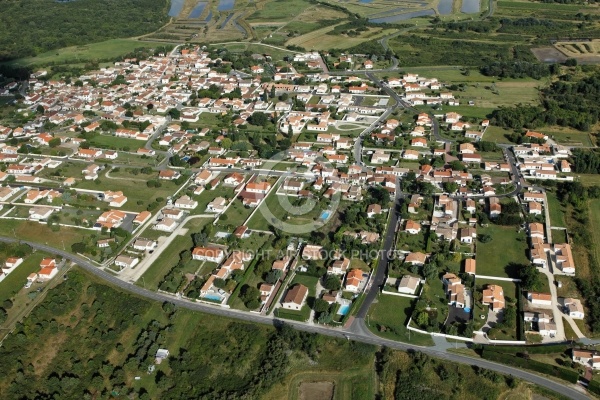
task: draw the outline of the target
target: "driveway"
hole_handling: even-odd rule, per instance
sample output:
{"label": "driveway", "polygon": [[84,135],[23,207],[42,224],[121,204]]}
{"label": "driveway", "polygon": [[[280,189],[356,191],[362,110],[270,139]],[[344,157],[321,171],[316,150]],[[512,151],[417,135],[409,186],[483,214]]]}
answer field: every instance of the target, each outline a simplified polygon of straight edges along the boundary
{"label": "driveway", "polygon": [[503,320],[503,316],[502,312],[497,312],[490,310],[489,310],[486,324],[480,329],[487,334],[490,330]]}

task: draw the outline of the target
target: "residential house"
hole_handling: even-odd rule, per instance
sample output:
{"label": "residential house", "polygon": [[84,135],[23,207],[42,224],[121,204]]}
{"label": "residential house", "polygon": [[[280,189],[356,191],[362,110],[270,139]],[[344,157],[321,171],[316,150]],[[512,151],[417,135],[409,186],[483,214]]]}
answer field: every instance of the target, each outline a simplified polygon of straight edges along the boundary
{"label": "residential house", "polygon": [[336,260],[328,267],[327,272],[329,274],[340,275],[344,275],[350,266],[351,262],[349,258],[341,258],[343,259]]}
{"label": "residential house", "polygon": [[571,248],[570,244],[564,243],[562,244],[554,244],[554,248],[556,259],[556,264],[561,270],[563,272],[567,274],[575,274],[575,266]]}
{"label": "residential house", "polygon": [[484,287],[482,300],[482,304],[489,306],[492,311],[497,312],[505,307],[505,300],[502,286],[498,285],[489,285],[489,284]]}
{"label": "residential house", "polygon": [[213,262],[218,264],[222,262],[224,258],[225,254],[224,250],[222,248],[211,246],[205,247],[195,247],[192,252],[192,257],[194,260],[205,261]]}
{"label": "residential house", "polygon": [[459,239],[461,243],[472,244],[476,238],[477,236],[476,229],[473,227],[469,227],[465,228],[461,228],[459,231]]}
{"label": "residential house", "polygon": [[159,221],[158,221],[154,227],[154,229],[161,231],[168,232],[173,232],[177,226],[178,222],[174,219],[169,217],[166,217]]}
{"label": "residential house", "polygon": [[400,293],[414,295],[421,281],[420,278],[408,275],[404,275],[400,281],[396,290]]}
{"label": "residential house", "polygon": [[137,258],[124,255],[120,255],[115,258],[114,264],[119,267],[122,268],[132,268],[139,263],[139,259]]}
{"label": "residential house", "polygon": [[476,260],[471,258],[467,259],[465,259],[464,264],[464,272],[468,274],[475,275],[476,273]]}
{"label": "residential house", "polygon": [[227,200],[221,197],[217,197],[207,205],[206,210],[206,212],[215,213],[219,214],[224,212],[227,206]]}
{"label": "residential house", "polygon": [[302,251],[302,258],[306,260],[319,260],[323,259],[323,255],[322,252],[323,248],[322,246],[314,245],[306,244],[308,245],[305,245]]}
{"label": "residential house", "polygon": [[421,266],[425,264],[427,257],[427,255],[420,252],[411,252],[405,257],[404,262],[405,263],[413,265],[417,265]]}
{"label": "residential house", "polygon": [[569,298],[564,298],[564,310],[566,314],[575,319],[583,319],[585,316],[583,305],[579,299]]}
{"label": "residential house", "polygon": [[552,304],[552,296],[549,294],[540,293],[536,292],[528,292],[527,297],[527,298],[531,303],[532,305],[545,306],[551,306]]}
{"label": "residential house", "polygon": [[145,239],[139,238],[138,237],[133,244],[133,249],[140,251],[149,251],[155,249],[157,245],[156,241]]}
{"label": "residential house", "polygon": [[405,228],[405,232],[409,233],[410,234],[417,234],[421,232],[421,226],[419,223],[412,220],[407,220],[406,223]]}
{"label": "residential house", "polygon": [[159,173],[159,179],[168,180],[174,180],[178,179],[181,175],[179,171],[171,170],[167,169],[165,170],[161,170]]}
{"label": "residential house", "polygon": [[199,203],[186,195],[184,195],[177,199],[174,204],[175,207],[183,209],[195,209]]}
{"label": "residential house", "polygon": [[600,352],[595,350],[572,348],[572,360],[577,363],[593,369],[600,369]]}
{"label": "residential house", "polygon": [[350,291],[356,293],[360,291],[364,286],[364,284],[367,278],[361,269],[353,269],[347,273],[346,278],[345,290]]}
{"label": "residential house", "polygon": [[308,288],[301,284],[296,284],[288,290],[282,302],[282,306],[284,309],[295,310],[301,310],[305,303],[306,299],[308,295]]}

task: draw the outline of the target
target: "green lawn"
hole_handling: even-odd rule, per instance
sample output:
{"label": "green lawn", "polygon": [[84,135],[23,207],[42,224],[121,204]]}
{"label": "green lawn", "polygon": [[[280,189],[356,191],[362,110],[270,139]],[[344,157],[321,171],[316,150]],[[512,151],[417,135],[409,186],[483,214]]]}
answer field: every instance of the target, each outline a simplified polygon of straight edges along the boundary
{"label": "green lawn", "polygon": [[375,334],[382,337],[393,340],[410,343],[417,345],[432,346],[433,342],[430,336],[413,332],[409,332],[406,327],[414,306],[413,299],[403,297],[388,295],[379,295],[375,303],[371,307],[367,321],[369,329]]}
{"label": "green lawn", "polygon": [[226,212],[219,218],[218,226],[228,226],[237,227],[243,224],[250,215],[254,209],[244,206],[241,199],[235,199]]}
{"label": "green lawn", "polygon": [[[191,214],[205,214],[206,206],[216,198],[221,197],[229,200],[233,199],[234,195],[234,187],[226,186],[221,183],[216,187],[210,190],[205,190],[198,196],[193,196],[198,202],[198,206],[193,210],[191,210]],[[229,221],[226,222],[229,223]]]}
{"label": "green lawn", "polygon": [[419,251],[422,252],[426,250],[427,242],[426,236],[426,232],[425,228],[422,228],[421,232],[417,234],[410,234],[406,232],[401,232],[398,234],[397,247],[400,250],[415,252]]}
{"label": "green lawn", "polygon": [[546,191],[546,194],[548,203],[550,218],[550,222],[551,226],[565,227],[565,209],[560,203],[555,192]]}
{"label": "green lawn", "polygon": [[16,60],[10,63],[23,66],[40,65],[47,65],[51,63],[58,64],[71,64],[84,63],[91,60],[102,59],[113,59],[119,56],[130,52],[137,48],[151,48],[157,46],[165,46],[165,43],[151,42],[143,42],[133,39],[116,39],[85,45],[67,47],[42,53],[36,56]]}
{"label": "green lawn", "polygon": [[316,287],[319,278],[313,276],[296,274],[290,285],[290,287],[296,284],[301,284],[305,286],[309,289],[309,297],[315,297]]}
{"label": "green lawn", "polygon": [[525,232],[517,232],[517,228],[510,226],[508,227],[490,224],[488,227],[478,227],[478,235],[490,235],[493,239],[487,243],[477,242],[477,275],[481,275],[516,278],[516,271],[508,265],[512,263],[529,265],[529,261],[526,253],[528,248]]}
{"label": "green lawn", "polygon": [[483,140],[503,144],[512,144],[506,137],[505,135],[510,135],[512,132],[497,126],[489,126],[486,130],[484,135]]}
{"label": "green lawn", "polygon": [[102,135],[98,134],[87,140],[93,148],[94,147],[106,148],[108,149],[130,151],[135,152],[139,148],[144,146],[145,141],[113,136],[111,135]]}
{"label": "green lawn", "polygon": [[311,308],[306,304],[305,304],[300,311],[288,310],[289,309],[277,308],[275,311],[275,317],[293,320],[298,321],[307,321],[310,317]]}

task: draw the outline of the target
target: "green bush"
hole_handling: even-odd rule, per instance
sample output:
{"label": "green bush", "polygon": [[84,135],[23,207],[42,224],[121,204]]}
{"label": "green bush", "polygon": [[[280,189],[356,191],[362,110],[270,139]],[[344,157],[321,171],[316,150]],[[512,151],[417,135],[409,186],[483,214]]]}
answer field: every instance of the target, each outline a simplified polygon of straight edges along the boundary
{"label": "green bush", "polygon": [[527,359],[493,351],[488,350],[484,350],[482,354],[482,358],[489,360],[530,370],[562,379],[572,383],[577,383],[580,375],[575,371],[532,360]]}

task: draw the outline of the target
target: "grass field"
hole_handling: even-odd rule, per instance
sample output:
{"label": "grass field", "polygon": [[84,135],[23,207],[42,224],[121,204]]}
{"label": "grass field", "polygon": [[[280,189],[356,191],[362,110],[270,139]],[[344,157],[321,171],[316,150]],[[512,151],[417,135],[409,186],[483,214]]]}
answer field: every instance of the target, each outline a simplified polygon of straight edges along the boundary
{"label": "grass field", "polygon": [[413,299],[403,297],[388,295],[379,295],[375,303],[371,307],[369,311],[368,326],[373,333],[384,338],[420,345],[430,346],[434,344],[430,336],[413,332],[409,333],[406,326],[413,310]]}
{"label": "grass field", "polygon": [[551,226],[561,227],[565,227],[565,209],[560,203],[554,192],[546,191],[546,196],[547,196],[550,218],[550,222]]}
{"label": "grass field", "polygon": [[138,48],[151,48],[157,46],[164,46],[166,43],[152,42],[144,42],[133,39],[115,39],[87,45],[67,47],[39,54],[39,55],[16,60],[11,62],[12,64],[25,66],[55,64],[70,64],[83,63],[93,60],[110,60],[130,52]]}
{"label": "grass field", "polygon": [[144,146],[145,142],[140,140],[131,139],[107,135],[95,135],[95,136],[87,140],[91,146],[117,150],[122,150],[135,152],[139,148]]}
{"label": "grass field", "polygon": [[590,232],[591,238],[593,245],[592,253],[594,256],[595,260],[600,260],[600,199],[592,199],[588,201],[589,228],[588,231]]}
{"label": "grass field", "polygon": [[479,227],[477,232],[479,236],[486,234],[491,236],[492,240],[487,243],[477,242],[477,274],[491,276],[516,278],[516,271],[508,265],[512,263],[529,265],[529,261],[526,253],[528,249],[525,232],[517,232],[517,227],[508,227],[490,224],[489,227]]}
{"label": "grass field", "polygon": [[552,126],[543,129],[543,132],[549,136],[558,143],[562,145],[569,146],[573,146],[594,147],[595,145],[591,136],[589,132],[583,132],[570,128],[564,127]]}
{"label": "grass field", "polygon": [[485,132],[483,140],[497,143],[502,144],[512,144],[506,137],[505,135],[510,135],[512,132],[497,126],[489,126]]}
{"label": "grass field", "polygon": [[73,243],[81,241],[82,236],[88,236],[95,232],[88,230],[66,227],[61,227],[59,231],[54,232],[45,224],[40,224],[36,222],[18,220],[0,219],[0,232],[8,236],[13,236],[19,239],[40,243],[44,243],[50,246],[63,249],[63,245],[68,251]]}
{"label": "grass field", "polygon": [[577,174],[576,176],[576,180],[581,182],[583,185],[588,186],[600,185],[600,174]]}
{"label": "grass field", "polygon": [[[157,188],[149,188],[146,184],[139,182],[140,177],[132,176],[133,180],[111,179],[105,177],[106,172],[102,172],[98,179],[102,182],[102,186],[93,181],[88,181],[82,180],[77,182],[76,186],[77,188],[93,190],[105,190],[109,189],[113,191],[121,191],[128,197],[128,201],[123,207],[124,210],[139,212],[145,210],[150,202],[154,201],[160,197],[164,200],[175,192],[178,188],[177,184],[171,181],[161,180],[161,187]],[[151,179],[157,179],[159,174],[155,174]]]}

